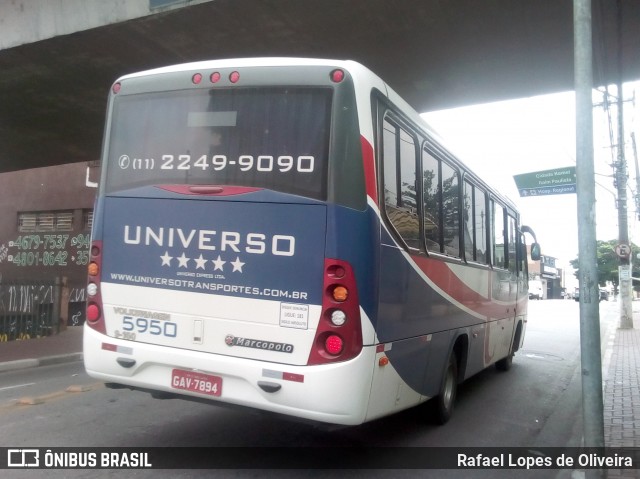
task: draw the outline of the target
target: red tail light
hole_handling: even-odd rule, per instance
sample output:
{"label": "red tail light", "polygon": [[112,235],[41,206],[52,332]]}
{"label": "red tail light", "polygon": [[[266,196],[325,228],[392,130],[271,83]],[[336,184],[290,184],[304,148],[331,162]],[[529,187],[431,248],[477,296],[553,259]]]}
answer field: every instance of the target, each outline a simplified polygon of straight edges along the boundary
{"label": "red tail light", "polygon": [[88,294],[86,314],[87,324],[92,328],[106,335],[106,326],[104,320],[102,303],[100,281],[101,283],[102,241],[92,241],[90,262],[88,270],[88,281],[87,290]]}
{"label": "red tail light", "polygon": [[343,81],[345,77],[345,73],[342,69],[337,69],[332,71],[330,75],[331,79],[334,83],[339,83]]}
{"label": "red tail light", "polygon": [[337,355],[341,353],[343,349],[344,343],[342,339],[339,335],[330,335],[325,342],[325,351],[332,355]]}
{"label": "red tail light", "polygon": [[355,276],[351,265],[345,261],[330,259],[325,259],[324,272],[324,290],[322,312],[307,365],[323,364],[349,360],[358,355],[362,349],[362,333],[357,286]]}

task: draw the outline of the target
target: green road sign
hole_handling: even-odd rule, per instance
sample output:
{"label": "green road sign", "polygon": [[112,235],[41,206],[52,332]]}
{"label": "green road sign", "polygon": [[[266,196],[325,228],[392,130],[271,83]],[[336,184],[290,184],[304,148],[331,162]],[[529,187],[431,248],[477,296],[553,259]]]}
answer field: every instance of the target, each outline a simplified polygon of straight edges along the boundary
{"label": "green road sign", "polygon": [[576,193],[576,169],[574,165],[568,167],[541,171],[522,174],[513,176],[521,197],[540,196],[566,194]]}

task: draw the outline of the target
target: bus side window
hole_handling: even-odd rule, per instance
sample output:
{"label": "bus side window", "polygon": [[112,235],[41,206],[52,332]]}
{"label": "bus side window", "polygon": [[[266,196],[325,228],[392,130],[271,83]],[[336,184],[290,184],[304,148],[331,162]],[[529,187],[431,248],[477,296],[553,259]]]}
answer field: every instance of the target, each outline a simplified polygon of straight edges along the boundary
{"label": "bus side window", "polygon": [[480,263],[486,264],[488,259],[487,242],[487,237],[488,229],[486,225],[488,220],[486,194],[485,192],[476,187],[475,189],[474,216],[476,237],[475,235],[476,241],[475,245],[476,249],[476,260]]}
{"label": "bus side window", "polygon": [[440,223],[440,161],[423,149],[422,159],[423,169],[422,173],[423,193],[423,204],[424,233],[427,249],[430,251],[441,252]]}
{"label": "bus side window", "polygon": [[396,231],[410,248],[416,249],[420,248],[419,220],[418,211],[416,181],[416,166],[417,162],[415,142],[412,136],[402,128],[385,119],[383,129],[383,156],[385,209],[388,218]]}
{"label": "bus side window", "polygon": [[514,217],[510,215],[507,215],[508,221],[508,269],[513,275],[517,275],[518,271],[517,256],[517,249],[516,226],[516,221]]}
{"label": "bus side window", "polygon": [[384,192],[385,206],[397,207],[398,203],[397,172],[397,156],[396,141],[397,133],[395,125],[391,124],[385,119],[383,127],[383,159],[384,181]]}
{"label": "bus side window", "polygon": [[492,238],[493,238],[492,244],[493,248],[492,263],[495,267],[502,268],[506,268],[507,260],[507,256],[505,253],[506,242],[505,240],[506,234],[504,212],[504,208],[491,199]]}
{"label": "bus side window", "polygon": [[518,258],[518,274],[519,276],[527,278],[528,276],[527,249],[524,234],[519,233],[519,237],[518,250],[519,253]]}
{"label": "bus side window", "polygon": [[465,180],[464,185],[464,199],[463,203],[464,211],[464,237],[465,253],[467,261],[474,261],[480,263],[486,264],[487,257],[486,252],[486,235],[487,231],[486,224],[487,217],[486,212],[486,194],[476,186]]}
{"label": "bus side window", "polygon": [[450,256],[460,257],[460,213],[459,209],[460,201],[460,191],[459,174],[452,166],[430,154],[427,150],[423,149],[422,159],[423,169],[422,174],[424,211],[424,233],[427,250],[435,252],[444,253]]}
{"label": "bus side window", "polygon": [[476,261],[474,218],[474,186],[466,180],[464,182],[463,205],[463,216],[464,228],[463,226],[464,242],[465,258],[469,261]]}
{"label": "bus side window", "polygon": [[458,257],[460,256],[460,235],[459,212],[459,202],[460,196],[458,174],[454,168],[443,161],[441,165],[442,180],[441,192],[442,198],[442,213],[444,241],[444,252],[448,255]]}

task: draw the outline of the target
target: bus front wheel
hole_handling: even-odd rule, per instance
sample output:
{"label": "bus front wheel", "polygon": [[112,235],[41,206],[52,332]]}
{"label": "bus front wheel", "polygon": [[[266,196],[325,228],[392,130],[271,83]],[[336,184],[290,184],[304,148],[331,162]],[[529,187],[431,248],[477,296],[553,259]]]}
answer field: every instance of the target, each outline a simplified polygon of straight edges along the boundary
{"label": "bus front wheel", "polygon": [[510,352],[508,356],[499,360],[495,363],[495,366],[498,371],[507,371],[511,369],[514,353]]}

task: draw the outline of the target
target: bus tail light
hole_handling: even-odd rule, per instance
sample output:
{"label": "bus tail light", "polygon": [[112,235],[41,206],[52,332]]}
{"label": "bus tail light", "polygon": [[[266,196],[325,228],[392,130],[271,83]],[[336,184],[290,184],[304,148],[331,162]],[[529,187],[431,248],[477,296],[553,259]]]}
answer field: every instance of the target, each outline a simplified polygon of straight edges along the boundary
{"label": "bus tail light", "polygon": [[332,296],[335,301],[339,302],[343,302],[347,300],[348,296],[348,289],[342,285],[338,285],[333,288],[332,292]]}
{"label": "bus tail light", "polygon": [[307,364],[312,365],[344,361],[351,359],[358,355],[362,349],[362,335],[359,303],[355,275],[350,264],[344,261],[332,259],[325,259],[324,272],[324,290],[322,312],[310,354]]}
{"label": "bus tail light", "polygon": [[325,341],[325,348],[328,353],[333,355],[337,355],[341,353],[343,349],[344,343],[341,337],[337,335],[329,335]]}
{"label": "bus tail light", "polygon": [[332,324],[336,326],[340,326],[344,325],[347,319],[346,314],[341,310],[334,310],[331,314],[331,320]]}
{"label": "bus tail light", "polygon": [[90,261],[88,269],[88,280],[87,289],[88,297],[86,313],[87,324],[92,328],[106,335],[106,326],[104,320],[100,284],[101,280],[100,276],[102,257],[102,241],[92,241]]}
{"label": "bus tail light", "polygon": [[95,322],[100,318],[101,314],[100,308],[99,307],[96,303],[92,302],[90,302],[87,307],[86,317],[89,322]]}
{"label": "bus tail light", "polygon": [[88,267],[88,273],[90,277],[94,277],[98,276],[99,272],[99,267],[97,263],[93,262],[91,262]]}

